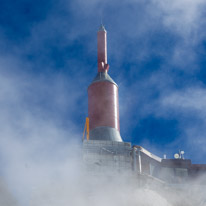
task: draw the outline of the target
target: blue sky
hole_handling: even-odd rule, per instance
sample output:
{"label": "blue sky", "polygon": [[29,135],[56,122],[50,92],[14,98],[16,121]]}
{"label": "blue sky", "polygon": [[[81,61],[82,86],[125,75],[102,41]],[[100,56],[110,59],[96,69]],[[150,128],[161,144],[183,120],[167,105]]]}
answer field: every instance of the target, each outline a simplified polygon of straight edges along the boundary
{"label": "blue sky", "polygon": [[[39,146],[32,147],[31,157],[35,156],[36,151],[42,150],[58,150],[72,139],[81,140],[85,119],[87,115],[87,87],[96,75],[97,69],[97,44],[96,35],[102,18],[108,33],[108,62],[110,66],[110,74],[119,86],[120,118],[121,135],[124,140],[141,146],[162,157],[165,153],[169,159],[180,149],[185,151],[185,157],[192,159],[193,163],[205,163],[206,147],[206,79],[205,62],[206,50],[206,23],[205,12],[206,4],[204,0],[173,0],[132,0],[122,1],[78,0],[74,1],[58,0],[43,0],[39,1],[21,0],[16,1],[2,0],[0,10],[0,110],[1,148],[5,148],[1,151],[1,161],[14,160],[11,151],[16,148],[13,142],[19,142],[26,145],[30,140]],[[49,141],[49,137],[55,137],[55,141]]]}

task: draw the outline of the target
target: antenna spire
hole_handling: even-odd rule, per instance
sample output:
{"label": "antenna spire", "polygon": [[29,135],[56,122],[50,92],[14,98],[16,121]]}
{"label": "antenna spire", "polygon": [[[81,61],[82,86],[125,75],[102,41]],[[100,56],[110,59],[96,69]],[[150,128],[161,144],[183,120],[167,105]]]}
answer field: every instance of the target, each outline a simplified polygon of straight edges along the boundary
{"label": "antenna spire", "polygon": [[104,24],[101,24],[97,34],[97,48],[98,56],[97,54],[98,58],[98,72],[103,72],[108,71],[109,67],[109,65],[107,63],[107,33],[104,26],[102,25]]}
{"label": "antenna spire", "polygon": [[105,31],[106,33],[105,25],[104,27],[102,15],[101,16],[101,22],[100,26],[99,31]]}

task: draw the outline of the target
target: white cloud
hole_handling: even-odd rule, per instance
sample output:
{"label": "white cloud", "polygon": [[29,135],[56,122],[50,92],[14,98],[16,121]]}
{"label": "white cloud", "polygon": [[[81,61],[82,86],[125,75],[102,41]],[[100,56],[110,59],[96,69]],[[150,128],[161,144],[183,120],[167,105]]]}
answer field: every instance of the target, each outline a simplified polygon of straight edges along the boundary
{"label": "white cloud", "polygon": [[[73,90],[74,83],[72,79],[69,83],[60,75],[56,75],[55,78],[51,75],[45,74],[38,75],[31,73],[27,73],[20,69],[19,65],[24,64],[18,59],[10,56],[0,59],[0,125],[0,156],[1,170],[0,168],[1,177],[5,183],[8,189],[13,196],[11,199],[17,199],[21,205],[28,205],[28,202],[31,197],[31,193],[35,187],[40,187],[51,182],[53,177],[64,175],[66,173],[72,172],[71,164],[75,167],[78,161],[72,162],[75,158],[71,157],[73,152],[78,156],[75,151],[76,143],[81,140],[81,130],[73,122],[73,115],[74,109],[78,100],[82,93],[77,91],[73,92],[67,90]],[[61,117],[67,111],[67,117]],[[25,62],[24,66],[29,65]],[[72,149],[70,146],[72,143]]]}
{"label": "white cloud", "polygon": [[202,117],[206,117],[206,104],[205,106],[206,98],[206,89],[204,88],[198,87],[200,88],[194,87],[190,87],[192,88],[187,88],[180,91],[173,92],[164,97],[163,98],[161,102],[162,106],[164,107],[168,107],[172,109],[177,109],[177,111],[182,112],[189,112],[187,111],[195,112],[195,114],[200,116]]}
{"label": "white cloud", "polygon": [[[182,35],[183,38],[186,38],[191,35],[194,34],[201,29],[202,30],[201,26],[202,22],[206,22],[205,21],[202,17],[206,3],[204,0],[199,0],[195,1],[191,0],[176,0],[172,1],[166,0],[153,0],[154,4],[156,4],[159,9],[160,9],[163,21],[165,25],[175,32],[177,32]],[[193,41],[191,38],[191,45]]]}

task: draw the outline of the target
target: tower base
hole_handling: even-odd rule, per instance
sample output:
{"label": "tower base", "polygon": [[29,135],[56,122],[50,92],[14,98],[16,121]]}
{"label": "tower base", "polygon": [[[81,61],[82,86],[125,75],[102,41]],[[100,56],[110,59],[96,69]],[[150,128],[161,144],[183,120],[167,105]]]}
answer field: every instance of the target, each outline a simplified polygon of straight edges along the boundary
{"label": "tower base", "polygon": [[122,139],[120,135],[119,131],[114,128],[110,127],[103,126],[101,127],[97,127],[94,129],[90,131],[90,140],[106,140],[113,141],[122,142]]}

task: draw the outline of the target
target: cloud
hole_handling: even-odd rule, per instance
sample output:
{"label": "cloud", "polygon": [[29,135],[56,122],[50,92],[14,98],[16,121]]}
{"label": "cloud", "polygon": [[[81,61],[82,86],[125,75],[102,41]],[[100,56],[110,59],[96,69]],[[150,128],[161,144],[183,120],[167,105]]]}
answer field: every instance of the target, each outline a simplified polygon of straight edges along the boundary
{"label": "cloud", "polygon": [[[173,54],[168,61],[181,68],[184,68],[188,62],[188,67],[190,67],[190,70],[193,70],[197,61],[197,55],[196,53],[198,50],[197,46],[204,40],[205,36],[205,30],[203,29],[205,24],[204,12],[206,5],[205,1],[201,0],[195,1],[186,0],[176,1],[170,1],[154,0],[153,3],[157,7],[157,11],[164,26],[169,32],[174,34],[179,38],[174,48]],[[183,61],[187,58],[187,62]]]}
{"label": "cloud", "polygon": [[[20,205],[27,205],[34,188],[50,183],[60,172],[62,176],[64,172],[72,171],[77,163],[72,163],[76,158],[72,157],[80,152],[76,152],[77,142],[80,142],[82,133],[74,122],[73,110],[82,93],[77,91],[73,92],[67,90],[73,90],[74,81],[72,80],[68,83],[61,74],[54,75],[45,73],[40,75],[23,71],[18,66],[22,64],[21,60],[11,56],[8,56],[0,60],[1,63],[0,76],[0,161],[2,166],[0,172],[3,179],[13,199],[17,199]],[[24,66],[29,65],[29,63],[23,62]],[[69,164],[73,164],[71,169]],[[70,147],[72,144],[72,150]]]}
{"label": "cloud", "polygon": [[205,117],[206,111],[206,107],[204,103],[206,100],[206,89],[203,87],[190,87],[192,88],[188,88],[178,91],[174,92],[169,95],[164,97],[162,100],[162,105],[165,107],[177,108],[177,111],[180,112],[185,112],[187,113],[188,111],[195,112],[195,114],[201,117]]}
{"label": "cloud", "polygon": [[[195,1],[189,0],[183,0],[179,1],[177,0],[170,2],[172,1],[165,0],[167,1],[159,0],[153,0],[152,2],[158,7],[160,12],[161,11],[160,15],[162,15],[162,19],[165,26],[166,26],[175,32],[179,33],[183,38],[183,39],[187,39],[189,37],[193,37],[190,35],[193,35],[201,29],[202,31],[201,26],[205,21],[202,17],[206,4],[204,0],[199,0]],[[194,40],[190,42],[191,44],[197,39],[192,39]],[[201,38],[201,33],[200,36]]]}

